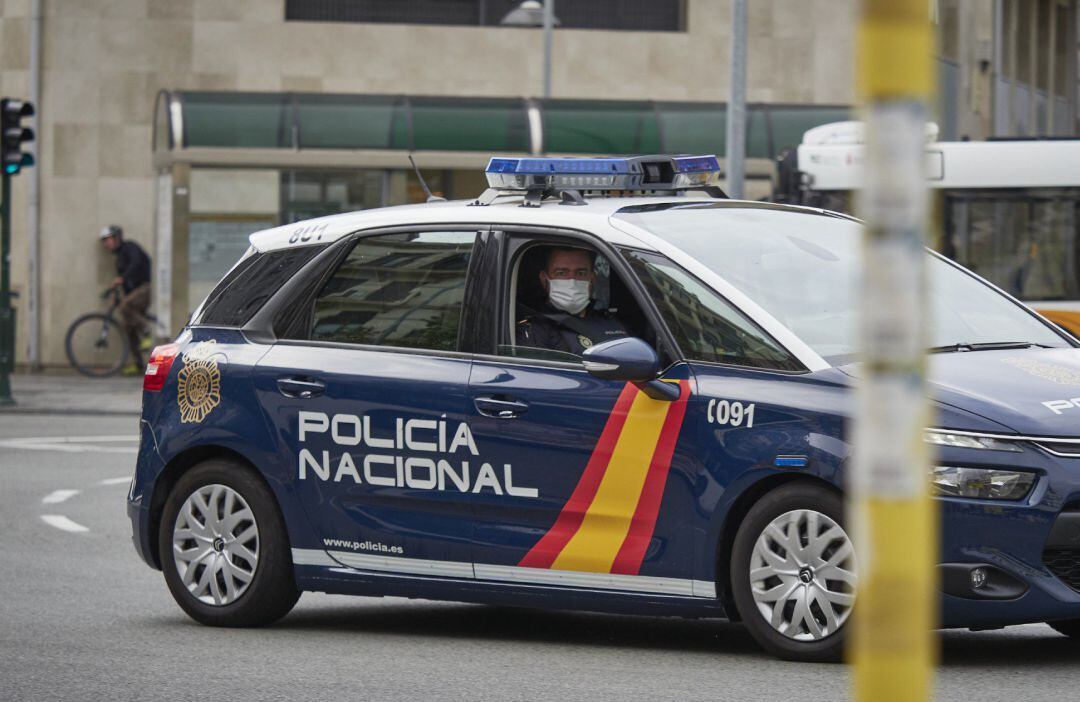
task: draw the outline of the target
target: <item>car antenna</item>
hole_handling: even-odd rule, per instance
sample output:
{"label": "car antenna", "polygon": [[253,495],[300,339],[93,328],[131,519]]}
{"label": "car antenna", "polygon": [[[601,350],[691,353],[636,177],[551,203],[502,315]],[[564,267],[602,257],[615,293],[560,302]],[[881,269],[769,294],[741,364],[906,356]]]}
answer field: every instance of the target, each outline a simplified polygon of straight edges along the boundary
{"label": "car antenna", "polygon": [[408,154],[408,158],[421,185],[427,197],[427,202],[445,202],[447,198],[433,195],[413,158],[412,153]]}

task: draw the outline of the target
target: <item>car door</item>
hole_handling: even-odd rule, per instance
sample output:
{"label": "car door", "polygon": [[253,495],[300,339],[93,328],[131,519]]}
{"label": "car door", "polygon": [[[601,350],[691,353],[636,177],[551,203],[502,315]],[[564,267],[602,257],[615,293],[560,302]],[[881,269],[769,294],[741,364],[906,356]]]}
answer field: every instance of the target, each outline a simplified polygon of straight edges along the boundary
{"label": "car door", "polygon": [[625,249],[621,253],[657,308],[693,373],[697,391],[688,404],[683,440],[690,438],[699,472],[695,477],[692,507],[702,539],[694,560],[694,582],[714,582],[725,577],[725,545],[739,524],[738,517],[729,518],[740,503],[745,506],[767,480],[785,479],[796,471],[812,473],[825,480],[837,481],[833,466],[846,455],[846,447],[835,438],[840,432],[839,422],[828,417],[838,415],[838,389],[812,375],[793,355],[749,317],[706,284],[672,260],[655,252]]}
{"label": "car door", "polygon": [[253,377],[261,403],[280,440],[279,453],[293,479],[289,486],[311,521],[318,543],[292,544],[301,559],[325,551],[337,562],[364,570],[470,578],[472,522],[467,493],[446,474],[460,474],[462,461],[471,461],[473,439],[468,433],[466,396],[471,359],[458,348],[464,296],[477,231],[446,228],[359,236],[334,270],[313,288],[310,303],[301,301],[293,336],[274,343],[258,364]]}
{"label": "car door", "polygon": [[[497,346],[475,356],[469,384],[471,426],[484,461],[495,467],[502,480],[498,488],[477,493],[474,558],[477,579],[637,592],[692,595],[694,585],[689,578],[696,540],[689,511],[697,465],[681,437],[684,415],[694,387],[687,364],[673,362],[662,377],[681,386],[681,396],[675,403],[651,399],[631,384],[594,378],[577,357],[537,353],[515,346],[511,335],[512,295],[522,274],[521,258],[531,246],[565,242],[570,245],[589,246],[586,242],[510,233],[505,238],[506,253],[491,277],[500,281],[487,303],[495,312]],[[612,280],[619,284],[627,270],[605,255],[597,263],[613,265]],[[626,305],[639,303],[631,296],[623,301],[621,313],[636,316]],[[659,334],[653,341],[668,344]]]}

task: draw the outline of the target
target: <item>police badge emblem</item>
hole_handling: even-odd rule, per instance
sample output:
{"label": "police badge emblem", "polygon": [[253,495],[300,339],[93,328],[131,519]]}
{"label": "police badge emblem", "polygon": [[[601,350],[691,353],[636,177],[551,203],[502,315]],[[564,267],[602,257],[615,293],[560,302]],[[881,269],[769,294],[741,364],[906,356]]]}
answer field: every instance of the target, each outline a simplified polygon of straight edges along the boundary
{"label": "police badge emblem", "polygon": [[592,340],[587,337],[583,335],[579,334],[578,340],[582,347],[586,349],[590,348],[593,344]]}
{"label": "police badge emblem", "polygon": [[182,355],[184,366],[178,373],[178,405],[180,410],[182,423],[201,423],[205,418],[220,402],[220,371],[218,362],[214,357],[216,341],[211,340],[197,343]]}

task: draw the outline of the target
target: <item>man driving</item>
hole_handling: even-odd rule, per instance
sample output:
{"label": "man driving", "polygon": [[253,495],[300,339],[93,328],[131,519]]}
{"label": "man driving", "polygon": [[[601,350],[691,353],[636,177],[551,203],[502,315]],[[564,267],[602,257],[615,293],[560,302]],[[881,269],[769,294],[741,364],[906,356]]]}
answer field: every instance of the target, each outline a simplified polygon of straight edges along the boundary
{"label": "man driving", "polygon": [[593,309],[591,303],[596,274],[592,252],[576,248],[552,248],[548,254],[546,266],[540,272],[539,279],[547,298],[540,310],[528,310],[529,315],[517,323],[516,345],[543,348],[580,355],[590,346],[627,335],[627,331],[620,321],[607,312]]}

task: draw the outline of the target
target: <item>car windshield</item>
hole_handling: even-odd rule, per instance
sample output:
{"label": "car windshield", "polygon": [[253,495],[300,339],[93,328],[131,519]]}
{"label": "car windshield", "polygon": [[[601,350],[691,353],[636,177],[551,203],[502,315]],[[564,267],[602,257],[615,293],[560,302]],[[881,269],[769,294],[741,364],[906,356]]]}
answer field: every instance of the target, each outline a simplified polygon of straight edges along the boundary
{"label": "car windshield", "polygon": [[[846,219],[765,208],[737,208],[713,204],[645,206],[625,209],[614,215],[670,242],[729,282],[761,306],[834,366],[855,359],[857,295],[862,225]],[[1069,347],[1064,338],[1000,293],[947,262],[928,254],[932,323],[929,346],[937,351],[964,351],[1022,342],[1047,346]]]}

